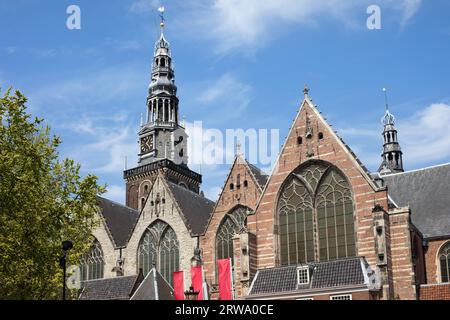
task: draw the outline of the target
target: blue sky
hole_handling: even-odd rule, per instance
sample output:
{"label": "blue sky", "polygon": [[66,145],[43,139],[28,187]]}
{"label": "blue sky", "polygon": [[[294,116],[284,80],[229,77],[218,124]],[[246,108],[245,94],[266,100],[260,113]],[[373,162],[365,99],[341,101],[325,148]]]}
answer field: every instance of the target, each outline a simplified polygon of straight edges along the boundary
{"label": "blue sky", "polygon": [[[119,0],[99,1],[78,0],[14,1],[0,0],[0,28],[3,32],[0,47],[0,86],[3,90],[10,85],[21,90],[30,98],[29,106],[32,113],[46,119],[54,132],[62,137],[61,154],[81,162],[84,172],[96,173],[109,187],[108,197],[123,203],[125,190],[122,178],[123,158],[127,154],[130,168],[135,163],[138,150],[137,139],[140,114],[144,112],[153,47],[159,33],[159,22],[156,9],[162,3],[166,8],[167,29],[165,33],[172,46],[180,103],[180,112],[188,122],[203,121],[203,127],[223,130],[233,128],[279,129],[282,144],[300,103],[304,84],[308,84],[314,101],[328,120],[371,171],[379,166],[382,141],[380,120],[384,111],[383,87],[388,87],[391,110],[396,116],[400,142],[404,152],[404,162],[407,170],[450,162],[450,23],[448,16],[450,5],[449,1],[385,0],[312,1],[308,0],[161,0]],[[215,199],[226,176],[229,165],[205,166],[201,168],[204,178],[203,188],[209,197]],[[66,8],[73,4],[81,7],[81,30],[67,30],[66,25]],[[381,7],[382,30],[368,30],[366,8],[373,3]],[[200,170],[197,164],[191,169]]]}

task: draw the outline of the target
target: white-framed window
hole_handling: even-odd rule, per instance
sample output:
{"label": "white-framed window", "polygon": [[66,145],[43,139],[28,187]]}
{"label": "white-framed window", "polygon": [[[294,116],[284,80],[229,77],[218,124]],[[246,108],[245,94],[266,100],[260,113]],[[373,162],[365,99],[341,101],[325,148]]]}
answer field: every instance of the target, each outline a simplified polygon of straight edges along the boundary
{"label": "white-framed window", "polygon": [[307,301],[311,300],[315,300],[314,299],[313,297],[306,297],[304,298],[298,298],[295,300],[309,300]]}
{"label": "white-framed window", "polygon": [[350,294],[344,294],[342,295],[336,295],[330,296],[330,300],[352,300],[352,295]]}
{"label": "white-framed window", "polygon": [[297,270],[297,275],[298,285],[302,285],[309,284],[310,280],[309,269],[309,267],[305,266],[307,267],[298,267]]}

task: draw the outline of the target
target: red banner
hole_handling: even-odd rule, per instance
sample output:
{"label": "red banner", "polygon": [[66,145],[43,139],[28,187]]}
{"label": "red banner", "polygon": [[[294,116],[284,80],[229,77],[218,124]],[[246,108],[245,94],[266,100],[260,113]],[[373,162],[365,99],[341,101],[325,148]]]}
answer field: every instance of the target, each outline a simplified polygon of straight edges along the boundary
{"label": "red banner", "polygon": [[184,272],[182,271],[176,271],[178,272],[173,272],[173,280],[174,296],[175,300],[184,300]]}
{"label": "red banner", "polygon": [[232,287],[231,264],[231,258],[227,258],[229,259],[222,259],[217,261],[218,268],[219,282],[219,299],[222,300],[232,300]]}
{"label": "red banner", "polygon": [[203,300],[203,285],[202,266],[194,266],[196,267],[191,267],[191,280],[194,291],[199,291],[198,300]]}

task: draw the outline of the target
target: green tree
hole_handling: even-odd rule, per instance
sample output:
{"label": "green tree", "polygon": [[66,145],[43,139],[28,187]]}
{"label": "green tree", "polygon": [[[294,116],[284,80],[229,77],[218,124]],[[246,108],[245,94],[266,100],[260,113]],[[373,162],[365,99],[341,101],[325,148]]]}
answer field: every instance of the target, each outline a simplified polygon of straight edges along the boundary
{"label": "green tree", "polygon": [[59,160],[57,149],[61,142],[58,137],[50,135],[49,127],[44,125],[42,119],[32,118],[26,111],[27,98],[17,90],[13,95],[9,89],[0,99],[0,299],[60,299],[62,287],[62,271],[59,265],[59,258],[62,254],[61,244],[62,240],[70,240],[75,244],[68,256],[68,265],[77,263],[82,255],[88,251],[92,240],[91,232],[97,225],[97,196],[105,191],[105,187],[99,186],[95,175],[80,176],[80,165],[69,159]]}

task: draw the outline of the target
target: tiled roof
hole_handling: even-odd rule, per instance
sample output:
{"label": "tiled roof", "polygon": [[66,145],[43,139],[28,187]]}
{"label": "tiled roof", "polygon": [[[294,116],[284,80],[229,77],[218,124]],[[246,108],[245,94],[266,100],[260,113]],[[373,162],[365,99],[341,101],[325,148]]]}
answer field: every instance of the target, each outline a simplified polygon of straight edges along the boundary
{"label": "tiled roof", "polygon": [[[152,269],[147,275],[135,292],[131,298],[131,300],[174,300],[173,290],[172,288],[156,269]],[[156,281],[154,280],[156,275]]]}
{"label": "tiled roof", "polygon": [[[363,258],[358,257],[349,258],[317,263],[310,263],[302,265],[296,265],[257,270],[258,271],[253,281],[249,295],[267,295],[280,293],[299,292],[303,290],[335,288],[353,286],[362,286],[366,284],[365,276],[367,264]],[[310,282],[306,285],[298,285],[297,274],[297,268],[302,266],[308,266],[310,274]]]}
{"label": "tiled roof", "polygon": [[142,274],[131,276],[125,276],[109,278],[84,281],[83,284],[82,291],[79,298],[81,300],[167,300],[173,300],[173,290],[167,282],[156,269],[153,268],[144,279]]}
{"label": "tiled roof", "polygon": [[388,193],[397,206],[410,206],[411,210],[411,218],[413,223],[422,233],[426,237],[433,237],[446,236],[450,235],[450,164],[443,165],[419,170],[383,176],[382,177],[383,181],[388,187]]}
{"label": "tiled roof", "polygon": [[195,236],[204,234],[208,221],[213,211],[215,203],[201,195],[191,191],[177,184],[167,181],[169,187],[187,222],[187,227],[191,232]]}
{"label": "tiled roof", "polygon": [[265,189],[264,188],[268,180],[269,176],[263,172],[258,168],[254,165],[250,163],[247,160],[247,163],[250,169],[261,189]]}
{"label": "tiled roof", "polygon": [[128,300],[132,295],[142,280],[142,275],[137,275],[133,276],[126,276],[85,281],[83,282],[83,286],[81,294],[79,298],[81,300]]}
{"label": "tiled roof", "polygon": [[133,209],[107,199],[98,196],[99,201],[99,205],[101,209],[101,213],[104,218],[107,228],[113,240],[115,248],[119,248],[127,246],[128,241],[132,234],[133,229],[139,217],[139,212]]}

